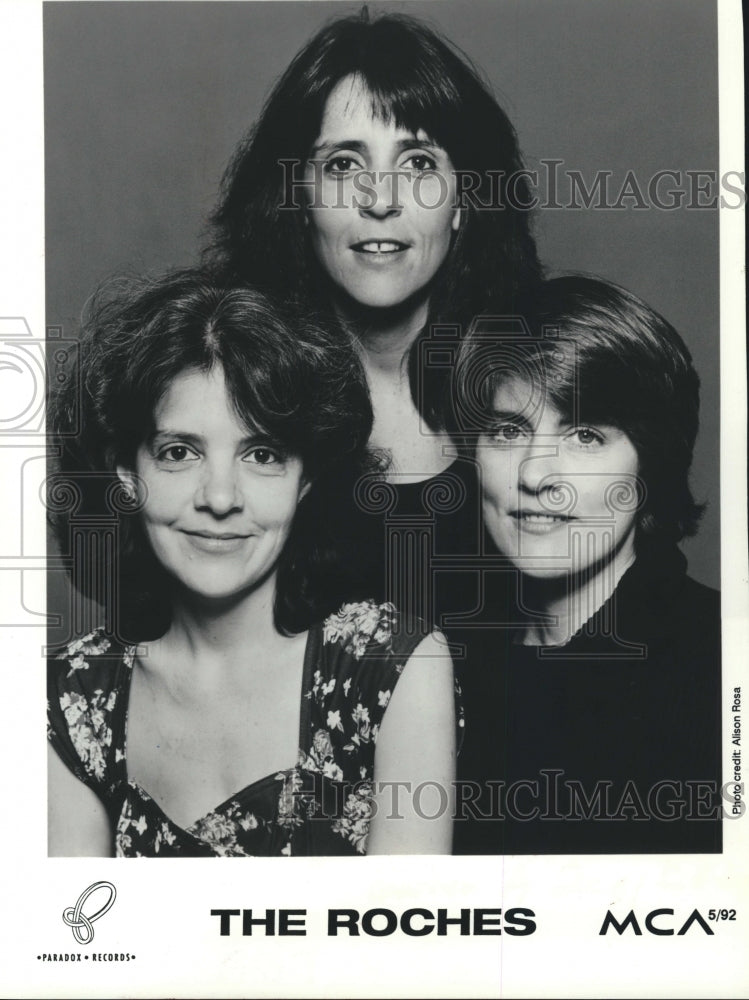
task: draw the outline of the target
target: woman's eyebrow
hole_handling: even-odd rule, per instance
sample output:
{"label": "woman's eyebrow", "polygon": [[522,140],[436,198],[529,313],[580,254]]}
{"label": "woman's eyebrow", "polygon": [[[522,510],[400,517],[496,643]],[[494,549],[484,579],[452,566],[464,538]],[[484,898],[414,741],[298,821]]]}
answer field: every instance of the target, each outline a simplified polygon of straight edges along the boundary
{"label": "woman's eyebrow", "polygon": [[[147,443],[151,446],[157,445],[163,440],[173,440],[177,439],[181,442],[196,445],[203,445],[206,440],[204,436],[197,433],[181,430],[177,428],[158,428],[147,438]],[[248,431],[238,442],[238,447],[244,448],[255,445],[265,445],[280,448],[280,444],[270,435],[259,430]]]}
{"label": "woman's eyebrow", "polygon": [[157,444],[161,439],[177,439],[192,444],[198,444],[202,443],[204,439],[201,435],[195,433],[174,428],[158,427],[153,430],[146,441],[151,445]]}
{"label": "woman's eyebrow", "polygon": [[398,140],[397,146],[402,150],[416,146],[429,149],[438,152],[446,152],[444,148],[440,143],[428,138],[421,139],[414,135]]}
{"label": "woman's eyebrow", "polygon": [[[335,151],[344,150],[363,153],[368,150],[368,143],[359,139],[345,139],[321,140],[312,147],[310,158],[322,155],[326,156]],[[418,139],[414,133],[396,140],[395,145],[396,151],[399,152],[416,147],[428,149],[435,152],[444,152],[443,146],[429,139]]]}
{"label": "woman's eyebrow", "polygon": [[343,138],[339,140],[322,140],[314,145],[309,156],[314,157],[321,154],[326,155],[332,152],[343,149],[358,152],[364,152],[368,148],[367,143],[361,140]]}
{"label": "woman's eyebrow", "polygon": [[525,416],[524,412],[516,410],[500,409],[492,407],[489,411],[488,416],[488,423],[491,425],[501,422],[509,422],[527,427],[531,426],[529,419]]}

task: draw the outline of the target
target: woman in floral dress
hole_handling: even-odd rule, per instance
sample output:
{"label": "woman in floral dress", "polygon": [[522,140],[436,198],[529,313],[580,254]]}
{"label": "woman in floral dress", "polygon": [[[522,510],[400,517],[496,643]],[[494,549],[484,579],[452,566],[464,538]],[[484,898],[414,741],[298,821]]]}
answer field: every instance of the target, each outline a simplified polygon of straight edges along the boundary
{"label": "woman in floral dress", "polygon": [[281,313],[253,290],[220,291],[198,273],[183,272],[95,302],[81,338],[81,384],[65,391],[52,410],[63,478],[80,503],[56,519],[62,550],[75,552],[75,515],[120,512],[114,595],[107,625],[73,641],[49,665],[49,850],[52,855],[110,856],[321,855],[379,853],[449,853],[455,717],[451,661],[439,639],[404,619],[391,604],[351,603],[314,625],[316,607],[306,588],[313,525],[304,522],[308,494],[361,454],[371,428],[371,408],[357,361],[346,344]]}

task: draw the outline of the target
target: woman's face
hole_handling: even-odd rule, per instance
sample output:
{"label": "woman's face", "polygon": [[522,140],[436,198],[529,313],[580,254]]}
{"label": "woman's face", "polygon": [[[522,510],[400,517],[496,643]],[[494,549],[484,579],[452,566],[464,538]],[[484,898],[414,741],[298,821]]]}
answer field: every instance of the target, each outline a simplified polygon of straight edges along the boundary
{"label": "woman's face", "polygon": [[136,479],[124,468],[117,468],[121,479],[134,487],[142,506],[143,524],[156,559],[186,590],[206,600],[225,600],[249,591],[271,577],[289,533],[299,499],[305,491],[301,459],[282,454],[268,439],[244,426],[232,408],[220,366],[208,372],[189,370],[177,376],[155,409],[155,434],[138,449],[135,466]]}
{"label": "woman's face", "polygon": [[628,435],[613,426],[571,423],[524,380],[512,378],[502,383],[494,396],[491,426],[479,439],[477,458],[481,476],[484,523],[498,549],[528,576],[548,579],[578,573],[609,563],[616,555],[624,566],[634,558],[635,519],[642,498],[638,482],[638,455]]}
{"label": "woman's face", "polygon": [[311,152],[306,171],[309,194],[307,216],[312,244],[317,259],[335,286],[361,306],[387,308],[400,305],[424,292],[447,256],[453,234],[459,226],[453,166],[446,151],[431,141],[424,131],[411,132],[373,116],[371,94],[356,76],[347,76],[336,85],[327,100],[318,137]]}

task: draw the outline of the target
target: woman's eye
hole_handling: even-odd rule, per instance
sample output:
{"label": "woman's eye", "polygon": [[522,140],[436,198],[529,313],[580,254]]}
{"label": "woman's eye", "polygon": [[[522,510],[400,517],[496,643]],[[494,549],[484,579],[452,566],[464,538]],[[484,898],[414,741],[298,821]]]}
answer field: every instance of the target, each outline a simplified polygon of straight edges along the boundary
{"label": "woman's eye", "polygon": [[430,156],[425,153],[416,153],[409,156],[404,163],[404,166],[418,173],[435,170],[437,169],[437,163],[434,157]]}
{"label": "woman's eye", "polygon": [[358,163],[351,157],[347,156],[338,156],[328,160],[324,165],[324,171],[329,174],[334,175],[342,175],[347,174],[356,169],[362,169]]}
{"label": "woman's eye", "polygon": [[520,425],[508,422],[495,426],[491,433],[492,439],[501,444],[507,443],[511,443],[519,439],[522,433],[522,429]]}
{"label": "woman's eye", "polygon": [[157,455],[157,460],[178,464],[197,460],[199,457],[195,451],[189,446],[182,444],[173,444],[160,449]]}
{"label": "woman's eye", "polygon": [[268,447],[258,446],[250,450],[245,456],[245,460],[251,463],[263,466],[277,465],[282,463],[282,457],[278,452]]}
{"label": "woman's eye", "polygon": [[602,444],[604,440],[602,435],[597,431],[589,427],[580,427],[573,430],[572,437],[575,442],[585,447],[596,446]]}

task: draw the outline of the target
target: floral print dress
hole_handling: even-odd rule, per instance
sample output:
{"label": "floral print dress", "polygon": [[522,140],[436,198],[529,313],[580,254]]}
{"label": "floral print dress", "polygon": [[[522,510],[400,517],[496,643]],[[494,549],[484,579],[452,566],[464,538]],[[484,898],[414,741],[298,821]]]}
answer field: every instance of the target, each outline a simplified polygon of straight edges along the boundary
{"label": "floral print dress", "polygon": [[130,683],[136,647],[119,645],[100,630],[73,642],[50,664],[48,678],[48,737],[63,762],[103,800],[113,824],[116,856],[364,855],[372,810],[375,745],[388,703],[406,662],[424,635],[404,631],[394,605],[363,602],[346,606],[309,632],[305,653],[301,698],[299,759],[242,789],[186,829],[177,826],[127,773],[127,717]]}

